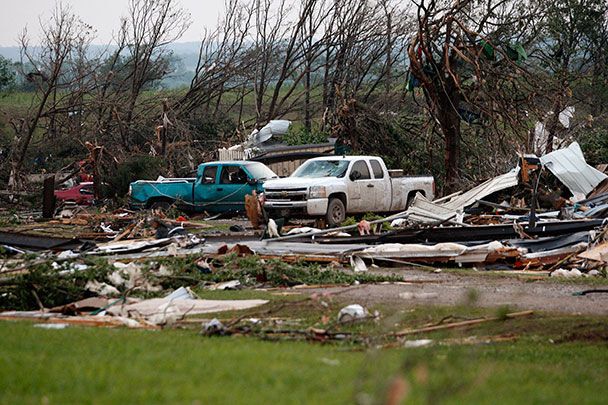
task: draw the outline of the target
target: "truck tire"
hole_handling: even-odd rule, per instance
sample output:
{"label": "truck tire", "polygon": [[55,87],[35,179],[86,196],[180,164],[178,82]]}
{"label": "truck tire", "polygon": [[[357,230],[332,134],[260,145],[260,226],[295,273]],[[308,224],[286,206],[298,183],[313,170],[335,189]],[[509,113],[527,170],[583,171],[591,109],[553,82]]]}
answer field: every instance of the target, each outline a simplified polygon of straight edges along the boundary
{"label": "truck tire", "polygon": [[337,226],[341,224],[345,220],[346,216],[346,210],[343,202],[338,198],[331,198],[329,201],[326,216],[326,221],[329,226]]}
{"label": "truck tire", "polygon": [[172,204],[170,202],[166,201],[155,201],[150,205],[150,209],[155,210],[166,211],[170,209]]}

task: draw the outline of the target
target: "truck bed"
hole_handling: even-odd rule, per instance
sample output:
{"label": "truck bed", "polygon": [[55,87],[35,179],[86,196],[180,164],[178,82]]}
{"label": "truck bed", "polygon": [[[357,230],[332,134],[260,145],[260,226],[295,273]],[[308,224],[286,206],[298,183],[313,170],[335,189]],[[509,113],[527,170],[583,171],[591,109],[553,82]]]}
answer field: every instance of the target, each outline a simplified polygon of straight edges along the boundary
{"label": "truck bed", "polygon": [[142,204],[152,200],[159,200],[174,201],[178,200],[186,202],[192,202],[192,197],[193,185],[196,178],[165,179],[163,178],[159,181],[139,180],[131,184],[130,194],[133,205]]}
{"label": "truck bed", "polygon": [[392,194],[391,209],[393,212],[405,210],[408,204],[408,198],[412,199],[416,192],[420,192],[427,197],[431,199],[434,197],[434,191],[432,187],[434,180],[433,176],[404,176],[400,177],[391,177]]}

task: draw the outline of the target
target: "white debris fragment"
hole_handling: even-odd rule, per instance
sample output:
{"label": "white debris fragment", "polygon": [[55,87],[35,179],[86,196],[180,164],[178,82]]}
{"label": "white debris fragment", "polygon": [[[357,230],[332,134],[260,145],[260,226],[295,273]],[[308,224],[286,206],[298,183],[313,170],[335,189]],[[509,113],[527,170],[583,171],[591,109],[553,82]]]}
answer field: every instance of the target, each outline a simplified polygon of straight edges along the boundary
{"label": "white debris fragment", "polygon": [[79,256],[79,254],[74,252],[71,250],[67,250],[59,253],[57,256],[58,259],[66,259],[75,258]]}
{"label": "white debris fragment", "polygon": [[270,218],[267,225],[269,237],[273,238],[276,237],[280,237],[280,235],[278,231],[278,227],[275,221],[271,218]]}
{"label": "white debris fragment", "polygon": [[213,290],[233,290],[238,288],[242,285],[241,284],[239,280],[229,280],[231,281],[222,282],[211,285],[206,289]]}
{"label": "white debris fragment", "polygon": [[173,325],[176,321],[183,317],[184,315],[180,309],[174,304],[173,300],[159,306],[157,312],[147,318],[147,321],[155,325],[164,326],[169,326]]}
{"label": "white debris fragment", "polygon": [[326,236],[337,237],[349,237],[352,235],[350,234],[345,232],[339,231],[336,231],[332,232],[326,233]]}
{"label": "white debris fragment", "polygon": [[434,340],[430,339],[420,339],[416,340],[408,340],[404,342],[404,347],[407,348],[416,348],[428,346],[432,344]]}
{"label": "white debris fragment", "polygon": [[549,276],[553,277],[576,278],[581,277],[583,273],[580,270],[576,269],[569,270],[560,268],[554,271]]}
{"label": "white debris fragment", "polygon": [[113,234],[118,233],[112,229],[109,225],[105,225],[105,223],[103,222],[100,223],[100,228],[106,233],[107,233]]}
{"label": "white debris fragment", "polygon": [[438,297],[438,293],[426,292],[421,292],[417,293],[409,292],[401,292],[403,293],[399,293],[399,297],[403,299],[433,299]]}
{"label": "white debris fragment", "polygon": [[88,281],[85,287],[86,290],[90,291],[102,296],[115,296],[120,295],[120,291],[115,287],[106,283],[102,283],[95,280]]}
{"label": "white debris fragment", "polygon": [[181,286],[170,294],[165,297],[165,299],[171,300],[180,299],[197,299],[194,295],[189,289],[182,286]]}
{"label": "white debris fragment", "polygon": [[330,366],[336,366],[340,365],[340,361],[336,359],[334,359],[324,358],[326,357],[320,359],[320,361],[324,364]]}
{"label": "white debris fragment", "polygon": [[407,220],[404,218],[398,218],[394,220],[393,220],[390,225],[392,227],[400,227],[407,223]]}
{"label": "white debris fragment", "polygon": [[311,227],[300,227],[298,228],[294,228],[288,231],[286,235],[289,235],[302,234],[320,231],[320,229]]}
{"label": "white debris fragment", "polygon": [[359,319],[363,319],[369,316],[369,312],[365,308],[358,304],[351,304],[341,309],[338,315],[338,321],[342,323],[346,322],[350,322]]}
{"label": "white debris fragment", "polygon": [[225,326],[217,319],[215,318],[210,321],[206,323],[203,323],[201,333],[208,335],[222,334],[225,330]]}
{"label": "white debris fragment", "polygon": [[51,329],[55,330],[64,329],[68,327],[69,325],[65,323],[40,323],[38,324],[34,324],[33,326],[37,328],[46,329]]}
{"label": "white debris fragment", "polygon": [[355,256],[351,256],[350,261],[351,266],[355,272],[364,272],[368,270],[367,266],[361,257]]}

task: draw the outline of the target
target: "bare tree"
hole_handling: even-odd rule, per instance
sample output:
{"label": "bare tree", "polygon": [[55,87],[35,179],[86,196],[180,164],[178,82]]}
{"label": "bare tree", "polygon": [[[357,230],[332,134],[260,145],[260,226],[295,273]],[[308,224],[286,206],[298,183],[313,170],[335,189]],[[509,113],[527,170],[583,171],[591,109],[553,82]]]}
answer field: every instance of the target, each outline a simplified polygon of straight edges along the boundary
{"label": "bare tree", "polygon": [[[546,88],[545,93],[551,105],[547,122],[544,128],[546,132],[546,144],[541,152],[550,152],[553,147],[555,137],[560,127],[559,122],[560,113],[567,107],[581,102],[586,103],[585,97],[577,98],[573,90],[582,77],[600,78],[605,70],[605,53],[608,40],[607,29],[608,4],[601,0],[554,0],[544,3],[546,12],[542,26],[542,30],[535,48],[534,57],[538,59],[540,67],[546,72],[544,79]],[[604,68],[597,69],[602,63]]]}
{"label": "bare tree", "polygon": [[48,23],[41,23],[42,37],[39,47],[32,47],[26,30],[20,38],[22,66],[32,67],[31,71],[21,72],[27,80],[33,83],[36,89],[29,107],[23,116],[13,117],[10,122],[15,134],[15,138],[11,160],[11,170],[9,178],[9,187],[13,189],[21,186],[19,176],[30,146],[35,136],[56,137],[60,121],[67,122],[73,117],[81,114],[84,102],[84,96],[90,83],[91,70],[86,61],[87,50],[93,35],[92,28],[79,20],[70,9],[59,4],[54,10]]}
{"label": "bare tree", "polygon": [[509,131],[528,131],[520,125],[525,119],[534,91],[523,63],[527,56],[524,49],[527,40],[534,37],[539,14],[537,6],[533,1],[525,4],[516,1],[494,0],[477,1],[467,0],[449,1],[423,0],[416,4],[417,27],[408,48],[412,86],[421,88],[427,108],[444,140],[445,181],[447,190],[456,188],[460,172],[459,165],[461,158],[461,122],[477,122],[492,130],[494,139],[500,143],[501,135]]}
{"label": "bare tree", "polygon": [[[145,127],[139,120],[149,118],[150,112],[160,107],[159,100],[142,100],[143,92],[165,77],[171,70],[169,63],[170,52],[166,46],[179,39],[190,25],[190,15],[174,0],[130,0],[128,16],[123,19],[116,40],[115,48],[109,58],[107,58],[103,76],[99,77],[100,83],[95,101],[100,125],[98,129],[99,133],[108,136],[115,132],[119,134],[120,145],[125,151],[129,151],[134,143],[139,143],[133,137],[137,128]],[[164,116],[159,110],[159,115]]]}

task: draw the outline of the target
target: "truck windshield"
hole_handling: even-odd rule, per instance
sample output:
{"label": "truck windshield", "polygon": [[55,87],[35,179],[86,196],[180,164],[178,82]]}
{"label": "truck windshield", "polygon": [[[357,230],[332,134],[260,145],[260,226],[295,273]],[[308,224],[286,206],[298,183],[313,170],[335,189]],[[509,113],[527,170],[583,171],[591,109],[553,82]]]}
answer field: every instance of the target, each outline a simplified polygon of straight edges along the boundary
{"label": "truck windshield", "polygon": [[306,162],[295,171],[291,176],[292,177],[312,178],[325,177],[343,177],[345,174],[350,162],[347,160],[311,160]]}
{"label": "truck windshield", "polygon": [[260,164],[253,164],[247,165],[247,169],[254,178],[258,180],[263,180],[275,178],[278,178],[278,175],[269,168],[263,164],[259,163]]}

